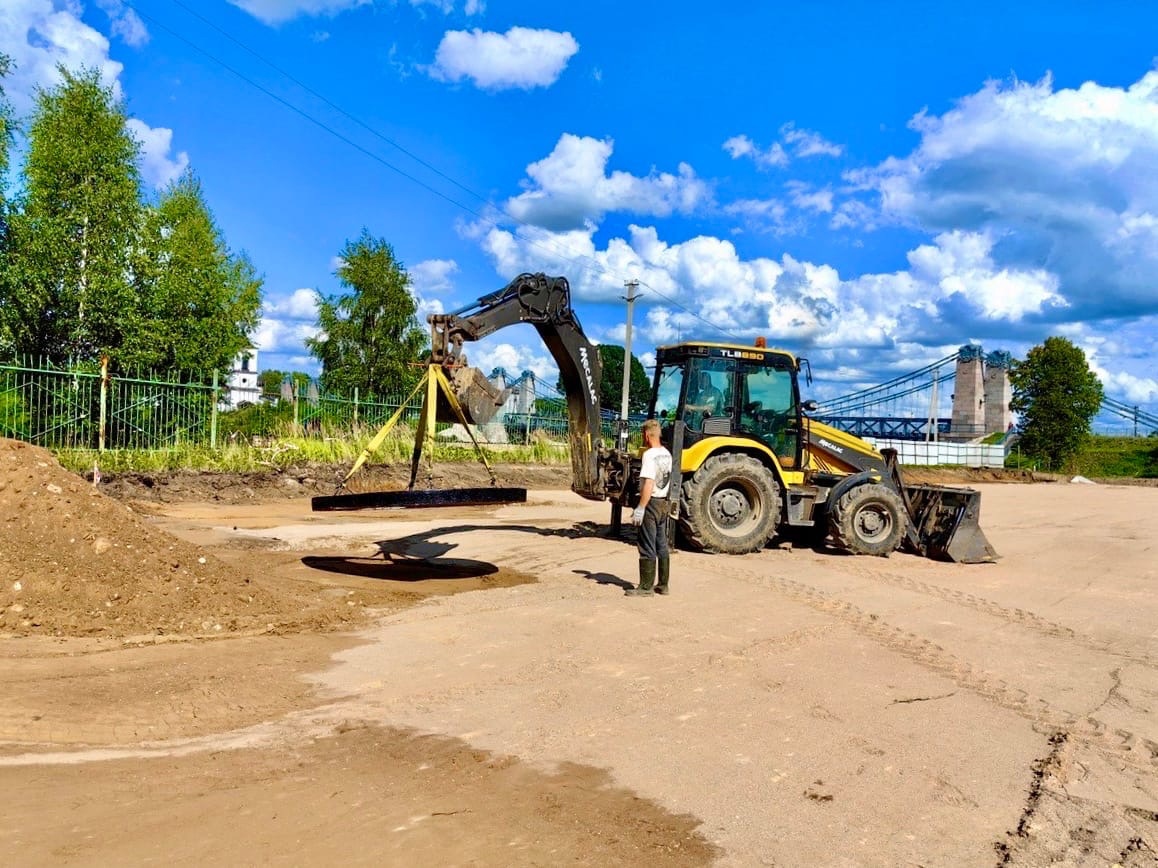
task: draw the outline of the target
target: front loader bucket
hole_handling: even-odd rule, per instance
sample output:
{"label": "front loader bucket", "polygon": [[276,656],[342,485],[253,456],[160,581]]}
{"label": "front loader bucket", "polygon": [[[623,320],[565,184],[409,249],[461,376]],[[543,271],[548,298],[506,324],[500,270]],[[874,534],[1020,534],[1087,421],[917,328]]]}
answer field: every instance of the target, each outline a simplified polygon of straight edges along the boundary
{"label": "front loader bucket", "polygon": [[980,493],[973,489],[920,485],[905,486],[906,497],[911,507],[912,530],[909,539],[910,544],[917,552],[930,558],[968,564],[995,562],[998,556],[979,525]]}

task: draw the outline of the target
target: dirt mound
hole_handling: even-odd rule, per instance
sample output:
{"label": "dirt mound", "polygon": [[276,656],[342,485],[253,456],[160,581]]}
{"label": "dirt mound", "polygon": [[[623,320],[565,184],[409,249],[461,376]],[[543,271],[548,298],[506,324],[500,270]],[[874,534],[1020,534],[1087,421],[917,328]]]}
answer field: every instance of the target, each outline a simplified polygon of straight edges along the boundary
{"label": "dirt mound", "polygon": [[242,631],[315,629],[353,619],[354,613],[340,609],[337,601],[319,601],[279,588],[271,588],[198,548],[148,525],[131,508],[104,495],[76,475],[62,468],[49,451],[17,441],[0,441],[0,634],[121,637],[148,634],[214,635]]}
{"label": "dirt mound", "polygon": [[902,471],[905,482],[919,484],[944,485],[968,485],[972,483],[1030,483],[1041,481],[1031,471],[1018,469],[990,468],[903,466]]}

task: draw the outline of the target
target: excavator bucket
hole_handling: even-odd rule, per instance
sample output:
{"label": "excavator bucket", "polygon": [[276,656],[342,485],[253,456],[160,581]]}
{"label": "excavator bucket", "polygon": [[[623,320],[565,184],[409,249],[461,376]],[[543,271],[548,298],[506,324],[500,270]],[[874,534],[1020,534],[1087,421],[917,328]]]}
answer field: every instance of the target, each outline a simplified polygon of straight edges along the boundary
{"label": "excavator bucket", "polygon": [[919,553],[930,558],[968,564],[995,562],[998,556],[979,525],[981,494],[974,489],[921,485],[905,485],[905,494],[909,505],[912,526],[909,537],[910,546]]}
{"label": "excavator bucket", "polygon": [[[446,369],[447,377],[458,401],[469,424],[482,425],[492,421],[510,394],[510,389],[499,389],[487,379],[480,369],[464,366],[458,366]],[[439,422],[457,422],[458,420],[451,409],[440,402],[437,418]]]}

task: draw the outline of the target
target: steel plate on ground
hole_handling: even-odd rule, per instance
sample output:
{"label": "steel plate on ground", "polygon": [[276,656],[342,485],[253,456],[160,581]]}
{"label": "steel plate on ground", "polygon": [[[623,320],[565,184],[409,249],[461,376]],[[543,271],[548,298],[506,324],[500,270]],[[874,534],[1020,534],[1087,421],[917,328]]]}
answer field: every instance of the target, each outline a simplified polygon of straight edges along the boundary
{"label": "steel plate on ground", "polygon": [[365,492],[312,497],[312,511],[329,511],[383,508],[419,508],[517,503],[526,503],[527,492],[526,488],[511,488],[490,487],[478,488],[387,491]]}

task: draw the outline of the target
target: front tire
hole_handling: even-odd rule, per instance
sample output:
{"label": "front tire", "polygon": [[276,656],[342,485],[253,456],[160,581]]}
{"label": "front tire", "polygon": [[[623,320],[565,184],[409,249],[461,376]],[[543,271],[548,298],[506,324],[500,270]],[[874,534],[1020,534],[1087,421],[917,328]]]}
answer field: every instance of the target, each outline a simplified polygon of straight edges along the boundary
{"label": "front tire", "polygon": [[699,551],[738,554],[760,551],[779,525],[781,509],[780,487],[771,470],[756,459],[740,453],[710,456],[682,487],[683,507],[680,512],[680,529],[685,540],[693,548]]}
{"label": "front tire", "polygon": [[832,512],[831,527],[834,543],[839,547],[858,555],[887,556],[901,545],[907,525],[907,519],[901,497],[889,487],[879,484],[862,484],[841,496]]}

